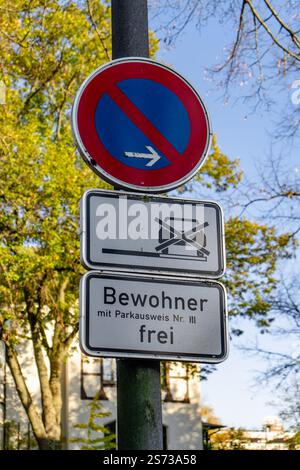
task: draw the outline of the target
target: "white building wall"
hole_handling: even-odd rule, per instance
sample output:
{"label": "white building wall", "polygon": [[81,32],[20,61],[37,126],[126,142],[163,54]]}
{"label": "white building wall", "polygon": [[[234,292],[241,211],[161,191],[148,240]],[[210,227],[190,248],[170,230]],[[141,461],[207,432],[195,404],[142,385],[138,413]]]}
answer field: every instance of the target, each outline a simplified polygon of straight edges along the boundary
{"label": "white building wall", "polygon": [[163,424],[167,426],[168,450],[203,450],[202,439],[202,425],[200,415],[199,404],[163,403]]}
{"label": "white building wall", "polygon": [[[170,381],[170,389],[174,400],[181,400],[181,401],[163,402],[163,423],[167,429],[168,450],[193,450],[202,449],[202,428],[200,412],[200,378],[196,376],[189,380],[188,386],[190,403],[182,402],[186,395],[186,382],[184,378],[185,370],[178,364],[172,373]],[[87,399],[81,399],[81,353],[76,346],[68,362],[64,375],[63,393],[64,397],[63,401],[64,405],[62,416],[64,434],[66,438],[68,449],[79,449],[81,445],[71,442],[73,438],[84,436],[85,431],[74,428],[77,423],[87,423],[90,411],[88,405],[91,401]],[[14,383],[11,374],[6,366],[6,419],[20,423],[20,434],[25,437],[25,442],[20,446],[26,449],[26,441],[28,433],[28,421],[15,389]],[[27,384],[35,398],[35,402],[39,407],[39,386],[35,364],[33,358],[33,352],[27,343],[21,358],[21,366],[26,378]],[[104,411],[110,411],[110,416],[103,419],[103,425],[116,421],[116,386],[105,386],[104,390],[108,400],[101,401]],[[85,389],[92,397],[99,391],[100,385],[99,377],[95,375],[85,376]],[[99,369],[99,360],[90,366],[91,371]],[[85,358],[86,361],[93,363],[93,358]]]}

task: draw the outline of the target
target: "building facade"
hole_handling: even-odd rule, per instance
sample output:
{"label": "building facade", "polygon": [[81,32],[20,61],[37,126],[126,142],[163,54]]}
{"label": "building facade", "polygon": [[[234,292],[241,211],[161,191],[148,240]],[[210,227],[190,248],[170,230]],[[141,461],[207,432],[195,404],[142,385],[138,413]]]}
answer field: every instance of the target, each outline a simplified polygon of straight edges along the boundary
{"label": "building facade", "polygon": [[[114,359],[91,358],[83,355],[76,346],[71,356],[63,366],[62,383],[63,398],[62,417],[62,426],[65,449],[80,449],[81,444],[73,441],[85,436],[85,429],[77,429],[76,425],[88,423],[90,409],[89,405],[96,395],[100,397],[101,411],[110,413],[102,421],[103,425],[115,434],[116,430],[116,364]],[[199,373],[190,374],[188,370],[189,365],[164,363],[163,368],[163,384],[162,388],[163,414],[164,448],[171,450],[202,450],[202,427],[200,411],[200,384]],[[28,421],[15,389],[14,383],[7,366],[3,363],[4,353],[3,352],[0,380],[1,421],[0,440],[1,447],[7,449],[26,449],[36,448],[36,444]],[[32,352],[27,348],[22,357],[22,367],[25,374],[28,387],[39,405],[39,385],[34,363],[32,363]]]}

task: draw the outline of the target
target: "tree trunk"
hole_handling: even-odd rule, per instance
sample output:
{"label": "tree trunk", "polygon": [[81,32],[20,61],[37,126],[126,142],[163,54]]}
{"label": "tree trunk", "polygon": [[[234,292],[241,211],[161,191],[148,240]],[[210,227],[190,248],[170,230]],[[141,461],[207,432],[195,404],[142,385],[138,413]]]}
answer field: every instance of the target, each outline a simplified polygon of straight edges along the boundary
{"label": "tree trunk", "polygon": [[30,421],[34,435],[37,441],[42,440],[46,440],[46,433],[44,425],[39,413],[34,404],[31,396],[26,384],[15,350],[11,346],[7,345],[6,352],[7,350],[7,359],[9,367],[13,377],[18,395]]}
{"label": "tree trunk", "polygon": [[[46,413],[45,421],[48,425],[46,429],[44,423],[37,409],[33,403],[32,398],[26,384],[16,353],[12,347],[7,346],[7,359],[16,387],[17,392],[31,424],[34,435],[40,450],[57,450],[62,449],[60,419],[57,423],[55,418],[56,412],[54,403],[51,404],[50,414],[49,412],[49,403],[47,403],[48,407],[42,406],[44,417]],[[53,380],[55,389],[61,394],[60,384],[57,384],[61,378],[58,376]],[[46,383],[44,379],[42,383]],[[60,397],[56,400],[59,401]],[[50,390],[49,383],[48,386]]]}
{"label": "tree trunk", "polygon": [[51,365],[51,369],[50,386],[53,398],[53,404],[55,411],[56,423],[60,428],[61,423],[62,401],[61,378],[61,374],[62,364],[55,360]]}
{"label": "tree trunk", "polygon": [[38,439],[38,444],[39,450],[62,450],[62,443],[60,440],[56,440],[50,439],[44,438],[46,439]]}
{"label": "tree trunk", "polygon": [[42,346],[40,338],[40,334],[36,320],[35,316],[31,314],[31,319],[30,323],[32,335],[32,342],[35,360],[37,368],[39,379],[41,395],[42,406],[43,416],[43,422],[45,427],[46,433],[48,438],[52,439],[56,439],[57,435],[56,428],[57,424],[56,419],[56,414],[53,399],[52,393],[49,382],[49,372],[45,360]]}

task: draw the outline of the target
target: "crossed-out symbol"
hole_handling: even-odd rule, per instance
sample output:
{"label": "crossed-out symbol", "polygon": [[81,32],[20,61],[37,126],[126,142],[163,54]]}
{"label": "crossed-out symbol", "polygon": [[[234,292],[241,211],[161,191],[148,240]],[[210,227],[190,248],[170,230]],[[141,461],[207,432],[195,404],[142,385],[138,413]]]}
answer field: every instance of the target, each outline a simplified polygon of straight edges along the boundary
{"label": "crossed-out symbol", "polygon": [[[172,226],[161,220],[155,217],[155,221],[161,224],[163,228],[169,231],[171,238],[168,240],[166,240],[155,247],[156,251],[161,251],[167,248],[172,245],[176,245],[183,242],[192,246],[207,256],[211,253],[195,240],[195,235],[209,225],[208,222],[205,222],[197,225],[191,229],[185,232],[177,230]],[[190,237],[193,236],[193,238]]]}

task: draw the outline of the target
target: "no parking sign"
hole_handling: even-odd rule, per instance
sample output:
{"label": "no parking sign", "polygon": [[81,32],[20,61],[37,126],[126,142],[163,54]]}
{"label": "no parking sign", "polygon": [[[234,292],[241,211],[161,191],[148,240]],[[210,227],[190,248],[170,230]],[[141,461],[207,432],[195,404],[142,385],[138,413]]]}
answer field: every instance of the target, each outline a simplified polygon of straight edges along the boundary
{"label": "no parking sign", "polygon": [[113,61],[94,71],[83,83],[76,96],[72,113],[72,126],[77,145],[84,159],[95,172],[109,182],[119,187],[148,192],[162,192],[170,190],[188,181],[200,168],[209,150],[211,138],[211,132],[208,114],[200,97],[191,85],[182,77],[170,68],[148,59],[140,58],[128,58]]}

